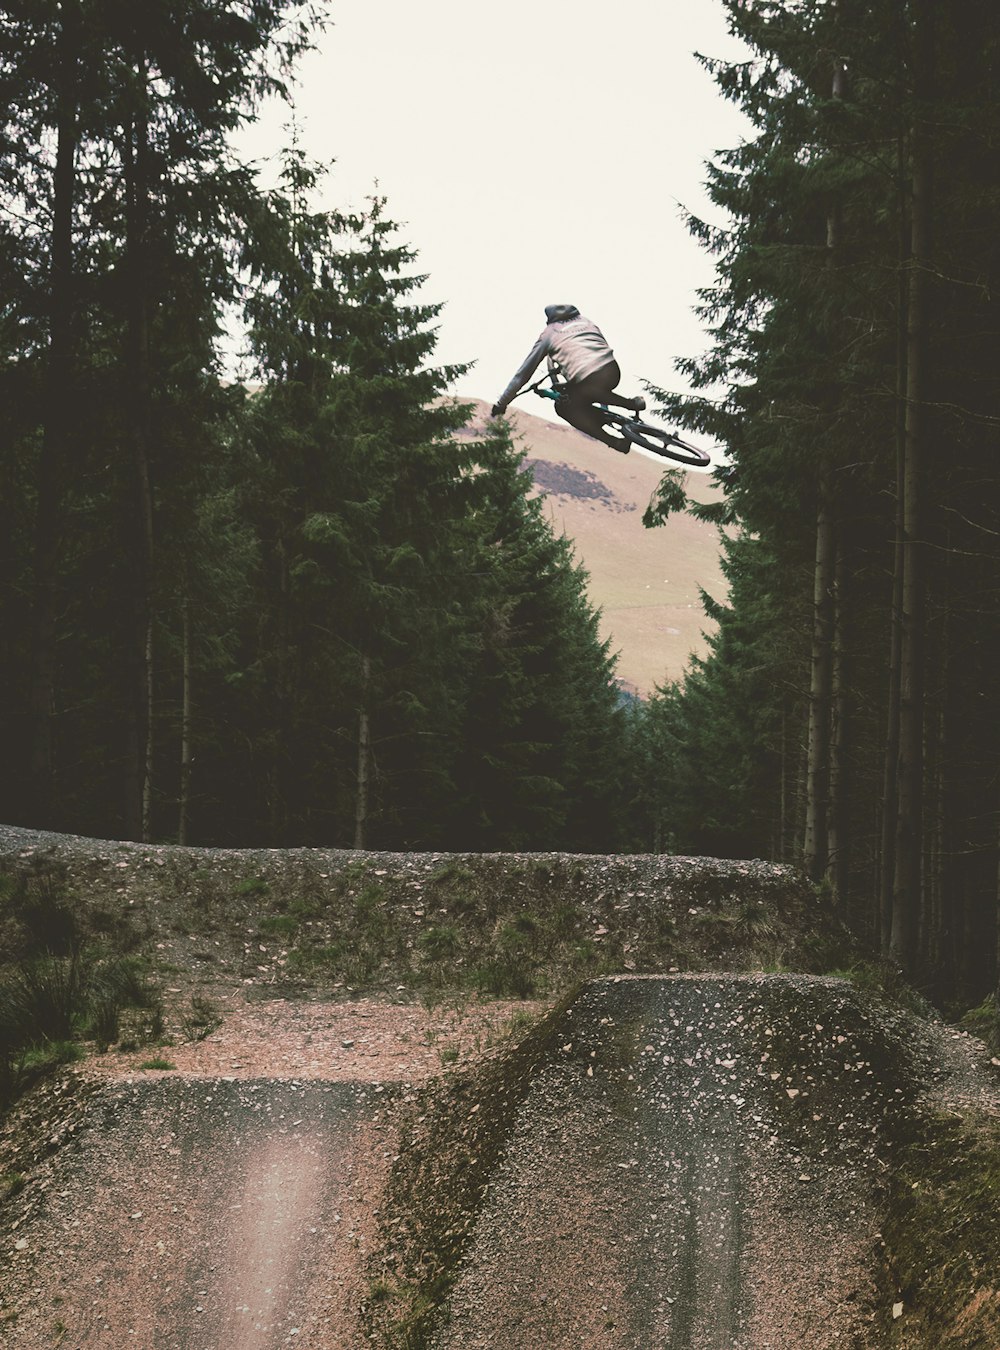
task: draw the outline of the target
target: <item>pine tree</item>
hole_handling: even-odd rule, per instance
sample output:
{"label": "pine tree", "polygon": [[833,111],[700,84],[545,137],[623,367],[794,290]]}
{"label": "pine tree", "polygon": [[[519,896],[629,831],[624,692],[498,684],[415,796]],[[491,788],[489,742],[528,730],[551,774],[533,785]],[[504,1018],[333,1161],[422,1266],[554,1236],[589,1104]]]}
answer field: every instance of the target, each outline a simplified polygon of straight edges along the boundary
{"label": "pine tree", "polygon": [[598,633],[598,618],[586,598],[586,577],[574,560],[567,541],[555,537],[536,500],[529,498],[530,480],[504,431],[498,430],[482,448],[474,526],[478,536],[471,566],[480,579],[479,593],[473,601],[475,649],[468,668],[468,687],[458,779],[462,803],[454,846],[489,848],[611,848],[620,826],[623,720],[613,679],[614,661]]}
{"label": "pine tree", "polygon": [[[3,58],[7,104],[0,138],[5,188],[19,227],[6,233],[21,259],[20,282],[6,291],[26,390],[33,390],[33,423],[23,419],[10,452],[29,468],[24,490],[34,509],[26,707],[31,722],[19,760],[33,791],[25,808],[34,824],[64,819],[77,790],[70,773],[80,709],[126,730],[130,748],[104,747],[125,783],[121,832],[147,836],[152,827],[155,672],[153,661],[161,568],[156,549],[166,457],[160,435],[178,404],[201,400],[206,378],[215,374],[219,317],[236,284],[233,248],[255,191],[250,175],[233,162],[226,139],[264,92],[281,91],[289,64],[306,44],[315,14],[298,0],[266,0],[243,14],[209,0],[110,7],[85,0],[39,1],[5,14]],[[90,615],[89,631],[108,677],[94,690],[82,653],[70,667],[64,617],[73,603],[74,547],[105,484],[117,490],[100,508],[119,515],[110,533],[116,556],[107,561],[121,586],[116,608],[130,619],[99,634]],[[101,455],[106,483],[95,490],[92,458]],[[116,384],[111,376],[116,367],[128,373]]]}
{"label": "pine tree", "polygon": [[[756,134],[711,166],[711,195],[733,216],[731,228],[692,227],[718,258],[718,283],[703,298],[713,346],[706,358],[683,363],[697,390],[693,397],[662,396],[667,411],[726,443],[733,463],[718,474],[728,497],[717,517],[745,533],[771,562],[770,572],[740,577],[710,659],[670,696],[672,723],[701,754],[719,729],[736,754],[751,713],[725,676],[734,655],[724,636],[742,627],[751,650],[765,639],[760,625],[812,608],[815,624],[782,625],[792,672],[814,668],[812,684],[761,690],[784,747],[774,800],[795,801],[800,857],[836,893],[848,918],[929,988],[977,993],[992,983],[996,925],[993,820],[995,781],[997,734],[981,654],[996,632],[987,597],[996,596],[996,367],[986,311],[996,269],[997,193],[992,189],[998,134],[993,76],[1000,24],[995,8],[974,0],[943,10],[916,0],[843,0],[790,7],[767,0],[727,3],[732,25],[756,50],[751,63],[715,68],[722,90],[748,113]],[[681,504],[669,487],[657,516]]]}

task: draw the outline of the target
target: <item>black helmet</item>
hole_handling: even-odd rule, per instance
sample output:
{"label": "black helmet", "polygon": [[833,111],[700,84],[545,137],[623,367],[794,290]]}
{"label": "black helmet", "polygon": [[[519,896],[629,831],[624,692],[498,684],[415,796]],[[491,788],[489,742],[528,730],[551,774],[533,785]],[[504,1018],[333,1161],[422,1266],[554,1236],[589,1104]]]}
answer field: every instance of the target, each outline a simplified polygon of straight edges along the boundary
{"label": "black helmet", "polygon": [[545,307],[546,323],[560,322],[579,317],[580,312],[575,306],[566,304],[554,304]]}

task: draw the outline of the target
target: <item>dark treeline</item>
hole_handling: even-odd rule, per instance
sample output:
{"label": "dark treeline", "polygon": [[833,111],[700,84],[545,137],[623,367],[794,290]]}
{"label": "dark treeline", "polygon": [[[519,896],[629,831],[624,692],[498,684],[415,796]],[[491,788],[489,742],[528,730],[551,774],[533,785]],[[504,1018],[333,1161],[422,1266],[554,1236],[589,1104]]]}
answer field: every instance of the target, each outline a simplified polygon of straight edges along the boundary
{"label": "dark treeline", "polygon": [[[1000,644],[1000,386],[995,295],[1000,245],[1000,120],[996,84],[1000,15],[993,0],[723,0],[754,59],[714,68],[721,90],[747,113],[753,134],[710,166],[710,193],[732,225],[691,227],[718,259],[717,284],[702,298],[711,349],[683,365],[695,395],[661,397],[670,415],[727,446],[723,502],[701,511],[722,525],[730,594],[705,598],[714,626],[709,656],[643,707],[623,711],[580,570],[527,495],[529,484],[502,427],[475,440],[447,392],[458,371],[433,367],[435,306],[420,303],[413,259],[377,199],[357,216],[317,209],[321,172],[291,146],[273,188],[232,154],[232,134],[284,80],[320,22],[308,3],[42,0],[0,9],[2,215],[0,219],[0,655],[3,819],[87,834],[196,843],[425,848],[648,849],[801,861],[851,924],[939,998],[978,999],[997,983],[1000,724],[993,671]],[[245,386],[222,378],[226,323],[244,333],[252,372]],[[683,505],[683,480],[667,476],[651,524]]]}
{"label": "dark treeline", "polygon": [[[456,371],[432,368],[435,307],[416,303],[412,259],[377,200],[355,217],[315,209],[319,171],[290,148],[277,187],[266,189],[231,150],[232,133],[281,82],[316,30],[317,14],[295,0],[256,0],[252,5],[174,0],[40,0],[0,10],[0,77],[3,81],[0,354],[0,493],[2,818],[15,823],[114,837],[244,845],[310,843],[363,847],[610,847],[613,841],[622,735],[611,663],[568,546],[550,533],[503,431],[476,441],[460,433],[466,413],[445,396]],[[224,323],[233,318],[247,337],[253,374],[245,388],[221,378]]]}
{"label": "dark treeline", "polygon": [[[712,349],[687,366],[698,395],[665,400],[689,426],[716,434],[731,453],[722,508],[731,594],[707,602],[719,626],[708,657],[653,701],[647,718],[651,838],[659,828],[679,849],[802,860],[855,926],[938,998],[983,998],[997,979],[1000,740],[996,667],[1000,646],[1000,349],[997,318],[1000,275],[1000,11],[993,0],[783,0],[726,0],[732,28],[752,46],[752,61],[714,66],[719,86],[751,119],[746,142],[711,165],[710,196],[731,214],[731,228],[691,225],[717,259],[717,285],[702,298]],[[659,515],[677,507],[677,484],[666,483]]]}

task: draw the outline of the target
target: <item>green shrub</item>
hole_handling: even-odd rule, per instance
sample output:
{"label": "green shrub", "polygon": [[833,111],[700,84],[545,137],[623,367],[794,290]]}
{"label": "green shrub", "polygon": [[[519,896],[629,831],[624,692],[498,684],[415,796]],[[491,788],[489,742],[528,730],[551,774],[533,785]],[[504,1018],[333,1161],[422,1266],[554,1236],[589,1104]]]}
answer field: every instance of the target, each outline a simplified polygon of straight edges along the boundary
{"label": "green shrub", "polygon": [[897,1289],[906,1317],[892,1322],[882,1310],[879,1345],[889,1350],[919,1345],[923,1350],[985,1350],[1000,1345],[1000,1300],[997,1296],[997,1273],[1000,1268],[1000,1121],[988,1113],[967,1107],[961,1112],[923,1112],[914,1114],[903,1137],[897,1141],[893,1163],[887,1174],[886,1214],[881,1223],[887,1269],[879,1274],[886,1285]]}
{"label": "green shrub", "polygon": [[26,961],[7,971],[0,987],[0,1034],[9,1045],[30,1046],[91,1036],[104,1046],[116,1039],[119,1016],[125,1008],[142,1008],[159,1018],[160,1012],[159,996],[147,982],[138,963],[130,958],[104,959],[90,950],[63,957],[50,955]]}
{"label": "green shrub", "polygon": [[461,940],[457,929],[452,925],[435,925],[424,931],[417,940],[418,948],[427,959],[433,961],[441,961],[454,956],[461,949]]}
{"label": "green shrub", "polygon": [[220,1025],[223,1019],[215,1005],[208,999],[200,995],[193,995],[190,1000],[190,1011],[183,1017],[181,1025],[183,1034],[186,1040],[193,1042],[203,1041]]}
{"label": "green shrub", "polygon": [[537,988],[534,969],[516,952],[502,953],[489,957],[471,972],[472,985],[480,992],[493,997],[512,997],[527,998],[534,994]]}
{"label": "green shrub", "polygon": [[288,906],[288,913],[300,923],[317,918],[323,913],[324,904],[317,896],[299,895]]}
{"label": "green shrub", "polygon": [[995,995],[990,995],[980,1004],[966,1011],[959,1020],[959,1025],[966,1031],[982,1040],[995,1052],[1000,1052],[1000,1003]]}
{"label": "green shrub", "polygon": [[86,1018],[83,1029],[98,1043],[100,1049],[105,1049],[119,1038],[121,1017],[126,1010],[141,1010],[149,1014],[146,1035],[151,1040],[163,1031],[162,1008],[158,994],[147,981],[138,962],[127,957],[108,962],[97,964],[90,973],[86,998]]}
{"label": "green shrub", "polygon": [[437,868],[431,875],[431,883],[441,886],[452,885],[456,883],[464,885],[472,882],[474,878],[473,872],[465,865],[455,862],[449,862]]}
{"label": "green shrub", "polygon": [[577,906],[567,903],[556,907],[551,916],[548,926],[553,935],[558,939],[569,939],[576,933],[580,921],[581,915]]}
{"label": "green shrub", "polygon": [[249,897],[265,895],[270,891],[270,883],[264,878],[259,876],[244,879],[236,885],[236,894],[240,897]]}
{"label": "green shrub", "polygon": [[881,997],[920,1016],[933,1016],[933,1012],[927,1001],[906,981],[898,967],[887,961],[857,961],[844,970],[833,970],[829,972],[833,976],[846,979],[858,989]]}
{"label": "green shrub", "polygon": [[320,971],[333,973],[340,969],[343,955],[343,947],[337,943],[319,945],[310,945],[297,948],[288,954],[288,968],[291,973],[305,974]]}
{"label": "green shrub", "polygon": [[65,869],[60,865],[45,861],[36,861],[27,867],[7,861],[0,865],[0,962],[30,960],[47,955],[68,956],[81,940],[78,920],[70,901]]}
{"label": "green shrub", "polygon": [[750,900],[742,903],[738,908],[734,917],[734,931],[747,942],[753,942],[774,937],[776,932],[775,925],[764,905],[757,901]]}
{"label": "green shrub", "polygon": [[370,870],[370,864],[366,861],[358,859],[347,863],[340,872],[337,879],[341,887],[346,890],[361,884],[368,877]]}
{"label": "green shrub", "polygon": [[16,1172],[0,1175],[0,1204],[20,1193],[26,1184],[26,1180],[23,1174]]}

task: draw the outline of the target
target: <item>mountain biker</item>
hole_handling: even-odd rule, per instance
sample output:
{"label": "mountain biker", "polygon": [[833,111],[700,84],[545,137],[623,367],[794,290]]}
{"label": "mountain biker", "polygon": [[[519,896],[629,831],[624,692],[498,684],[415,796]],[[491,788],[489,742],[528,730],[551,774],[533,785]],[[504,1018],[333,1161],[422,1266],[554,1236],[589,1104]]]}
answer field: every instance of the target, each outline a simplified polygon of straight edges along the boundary
{"label": "mountain biker", "polygon": [[629,453],[629,443],[605,431],[593,403],[613,404],[639,413],[646,405],[643,397],[625,398],[613,392],[621,378],[621,371],[613,352],[600,330],[573,305],[558,304],[545,307],[546,325],[529,353],[492,409],[492,416],[502,416],[513,397],[528,381],[544,357],[548,358],[549,370],[564,381],[564,395],[555,404],[557,414],[576,428],[622,453]]}

